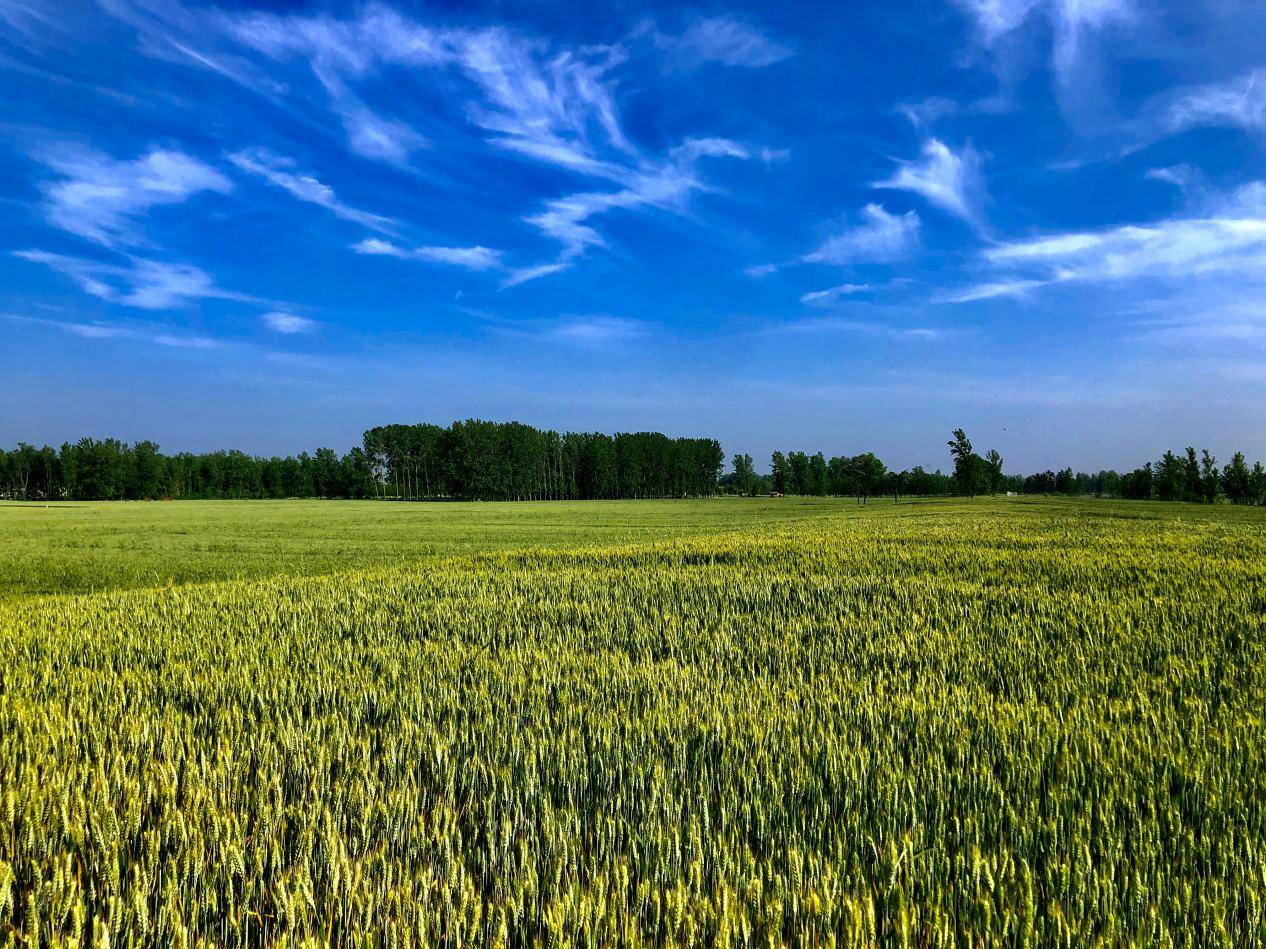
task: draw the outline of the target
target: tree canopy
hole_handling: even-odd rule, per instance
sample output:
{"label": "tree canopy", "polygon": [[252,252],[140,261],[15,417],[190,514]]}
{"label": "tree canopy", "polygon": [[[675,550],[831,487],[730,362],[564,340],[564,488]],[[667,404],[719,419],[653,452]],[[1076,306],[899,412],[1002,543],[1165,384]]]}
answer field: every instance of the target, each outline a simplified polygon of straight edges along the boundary
{"label": "tree canopy", "polygon": [[994,449],[978,455],[964,428],[955,429],[947,445],[954,467],[951,475],[918,467],[897,471],[870,452],[826,458],[823,452],[773,451],[768,475],[757,473],[751,454],[734,453],[731,472],[723,475],[724,455],[717,439],[674,438],[658,433],[561,433],[520,423],[467,419],[445,427],[429,423],[383,425],[365,431],[361,444],[341,455],[327,446],[293,456],[259,457],[236,450],[165,455],[153,441],[82,438],[57,449],[20,442],[11,450],[0,450],[0,498],[25,500],[208,499],[311,497],[403,499],[532,500],[700,497],[717,493],[855,497],[862,503],[875,496],[980,495],[1006,492],[1211,503],[1266,504],[1266,470],[1237,451],[1222,468],[1208,450],[1171,451],[1131,471],[1075,472],[1071,466],[1022,476],[1003,472],[1003,457]]}

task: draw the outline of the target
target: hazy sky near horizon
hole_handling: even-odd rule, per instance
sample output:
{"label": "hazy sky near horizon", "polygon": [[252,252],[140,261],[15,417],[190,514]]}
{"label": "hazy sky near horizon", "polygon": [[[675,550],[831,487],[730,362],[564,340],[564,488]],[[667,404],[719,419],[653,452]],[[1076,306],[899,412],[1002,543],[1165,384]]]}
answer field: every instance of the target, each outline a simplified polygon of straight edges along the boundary
{"label": "hazy sky near horizon", "polygon": [[825,4],[373,3],[183,4],[166,0],[0,0],[0,374],[0,444],[58,442],[84,435],[155,439],[167,451],[236,447],[265,454],[350,446],[374,423],[482,417],[558,428],[710,435],[765,462],[771,448],[878,453],[891,464],[948,468],[948,429],[964,425],[979,449],[999,448],[1010,469],[1129,467],[1188,444],[1266,456],[1266,5],[1245,0],[951,0]]}

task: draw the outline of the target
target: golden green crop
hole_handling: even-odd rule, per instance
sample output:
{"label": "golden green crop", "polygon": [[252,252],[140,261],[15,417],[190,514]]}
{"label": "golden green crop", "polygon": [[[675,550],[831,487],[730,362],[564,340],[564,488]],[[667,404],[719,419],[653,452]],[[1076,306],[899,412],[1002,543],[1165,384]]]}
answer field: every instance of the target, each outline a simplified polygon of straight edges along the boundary
{"label": "golden green crop", "polygon": [[927,945],[1251,945],[1266,937],[1266,524],[1258,517],[1098,517],[1061,506],[995,504],[941,509],[889,506],[872,512],[686,540],[595,550],[496,553],[314,578],[291,577],[20,600],[0,608],[0,945],[492,944]]}

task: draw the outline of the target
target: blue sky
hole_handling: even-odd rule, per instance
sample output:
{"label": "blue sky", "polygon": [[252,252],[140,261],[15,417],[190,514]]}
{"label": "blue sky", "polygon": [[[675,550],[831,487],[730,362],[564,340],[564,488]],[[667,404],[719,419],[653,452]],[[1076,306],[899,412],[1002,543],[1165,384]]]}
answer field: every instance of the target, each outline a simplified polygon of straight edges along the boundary
{"label": "blue sky", "polygon": [[878,453],[893,465],[945,466],[948,429],[965,425],[979,448],[998,447],[1011,469],[1127,467],[1187,443],[1266,457],[1266,8],[1255,2],[1162,3],[1143,0],[988,0],[631,7],[596,3],[183,5],[167,0],[0,0],[0,374],[0,442],[58,442],[85,434],[157,439],[165,450],[235,447],[267,453],[353,445],[369,424],[478,416],[562,428],[709,434],[764,461],[772,448]]}

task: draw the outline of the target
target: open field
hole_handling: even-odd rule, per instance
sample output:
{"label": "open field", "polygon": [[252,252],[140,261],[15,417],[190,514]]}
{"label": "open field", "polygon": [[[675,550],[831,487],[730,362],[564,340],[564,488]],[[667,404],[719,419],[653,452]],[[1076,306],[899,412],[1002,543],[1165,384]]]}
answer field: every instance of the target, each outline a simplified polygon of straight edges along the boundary
{"label": "open field", "polygon": [[[81,509],[103,532],[103,593],[49,597],[19,578],[0,617],[0,941],[179,945],[371,940],[397,944],[805,943],[1250,945],[1266,939],[1266,512],[1153,504],[984,500],[900,505],[734,501],[614,505],[140,505]],[[259,578],[143,589],[148,511],[166,520],[158,549],[196,562],[179,580],[253,574]],[[70,538],[66,525],[20,510],[25,536]],[[50,552],[71,589],[84,586],[74,547]],[[25,557],[6,532],[5,570]],[[172,534],[184,511],[193,535]]]}
{"label": "open field", "polygon": [[636,543],[711,533],[853,510],[853,501],[798,499],[713,499],[698,501],[631,501],[516,503],[420,503],[309,500],[263,501],[0,503],[0,600],[26,594],[79,592],[287,574],[309,576],[360,567],[408,564],[421,558],[467,554],[513,548],[549,548]]}
{"label": "open field", "polygon": [[649,543],[735,531],[759,531],[809,518],[871,516],[891,504],[899,517],[979,512],[986,505],[1005,505],[990,510],[1020,514],[1035,507],[1080,518],[1196,519],[1249,525],[1266,523],[1261,509],[1222,506],[1216,512],[1198,505],[1154,505],[1098,501],[1030,498],[998,500],[902,499],[898,505],[880,497],[860,508],[853,499],[789,498],[716,498],[704,500],[477,503],[416,503],[326,500],[54,503],[0,502],[0,601],[28,595],[79,593],[280,575],[313,576],[360,568],[409,565],[421,560],[513,549],[555,549]]}

